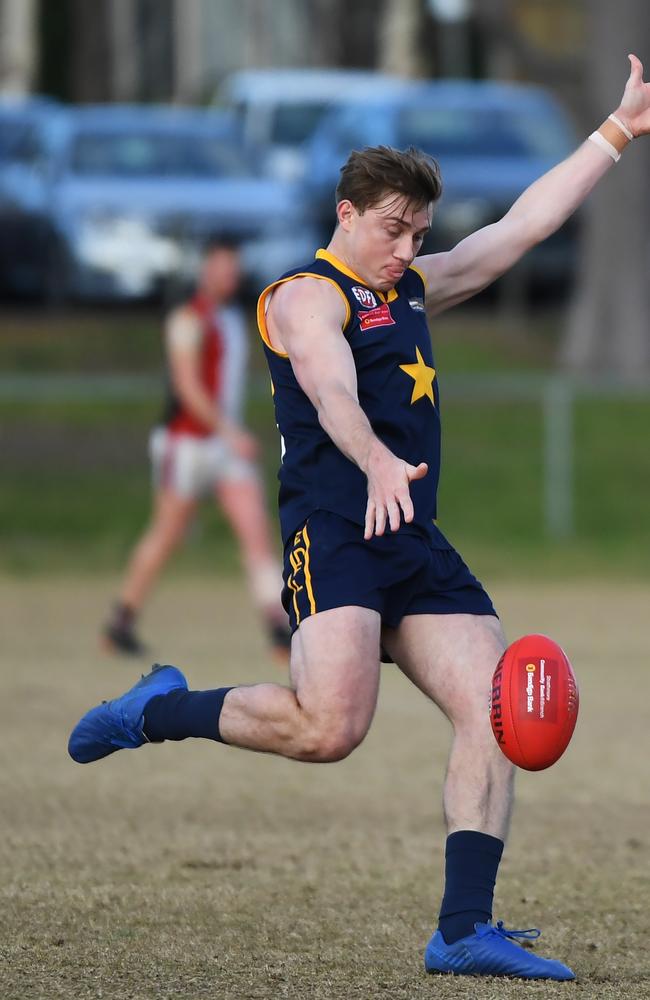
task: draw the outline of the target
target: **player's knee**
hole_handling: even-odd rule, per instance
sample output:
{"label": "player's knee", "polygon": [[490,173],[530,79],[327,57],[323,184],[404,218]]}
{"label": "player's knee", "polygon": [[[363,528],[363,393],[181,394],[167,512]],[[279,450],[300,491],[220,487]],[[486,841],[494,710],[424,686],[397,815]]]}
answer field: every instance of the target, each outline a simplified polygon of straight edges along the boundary
{"label": "player's knee", "polygon": [[340,761],[349,756],[356,747],[360,745],[366,734],[368,727],[364,720],[348,719],[333,719],[331,717],[320,720],[314,724],[306,735],[305,742],[306,759],[321,763],[328,763]]}
{"label": "player's knee", "polygon": [[491,726],[487,698],[481,703],[459,705],[456,712],[451,717],[452,724],[456,732],[467,733],[478,737],[491,733]]}

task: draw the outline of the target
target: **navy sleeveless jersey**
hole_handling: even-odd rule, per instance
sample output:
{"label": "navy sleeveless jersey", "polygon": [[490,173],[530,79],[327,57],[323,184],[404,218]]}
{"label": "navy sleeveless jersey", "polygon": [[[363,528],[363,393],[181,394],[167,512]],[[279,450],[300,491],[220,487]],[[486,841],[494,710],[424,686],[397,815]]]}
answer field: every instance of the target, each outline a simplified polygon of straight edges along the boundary
{"label": "navy sleeveless jersey", "polygon": [[258,322],[270,371],[277,424],[282,438],[279,503],[282,536],[284,541],[316,510],[327,510],[363,526],[367,501],[367,479],[360,469],[337,448],[319,423],[316,410],[297,382],[288,356],[271,348],[265,318],[269,295],[281,284],[298,276],[310,276],[334,283],[347,304],[347,317],[342,332],[350,345],[356,366],[359,402],[376,434],[396,456],[414,465],[423,461],[428,464],[428,475],[409,484],[415,512],[412,525],[401,524],[400,531],[426,532],[436,547],[447,548],[448,543],[434,525],[440,462],[439,396],[431,343],[424,310],[424,282],[416,268],[409,268],[394,288],[385,294],[372,289],[327,250],[319,250],[313,263],[288,272],[262,292],[258,304]]}

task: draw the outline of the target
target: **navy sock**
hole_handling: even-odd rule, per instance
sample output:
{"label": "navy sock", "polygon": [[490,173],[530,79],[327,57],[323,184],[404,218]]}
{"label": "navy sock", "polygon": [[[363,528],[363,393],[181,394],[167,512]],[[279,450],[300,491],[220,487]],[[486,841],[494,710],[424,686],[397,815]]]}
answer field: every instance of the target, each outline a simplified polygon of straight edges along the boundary
{"label": "navy sock", "polygon": [[192,737],[212,739],[223,743],[219,729],[219,720],[225,696],[233,688],[227,687],[208,691],[190,691],[175,689],[165,694],[154,696],[147,704],[144,711],[144,733],[151,742],[161,742],[165,740],[177,741]]}
{"label": "navy sock", "polygon": [[475,922],[488,922],[492,917],[492,906],[495,881],[504,846],[502,841],[489,835],[474,831],[458,831],[448,836],[446,846],[445,890],[441,906],[438,927],[446,943],[451,944],[465,936],[473,934]]}

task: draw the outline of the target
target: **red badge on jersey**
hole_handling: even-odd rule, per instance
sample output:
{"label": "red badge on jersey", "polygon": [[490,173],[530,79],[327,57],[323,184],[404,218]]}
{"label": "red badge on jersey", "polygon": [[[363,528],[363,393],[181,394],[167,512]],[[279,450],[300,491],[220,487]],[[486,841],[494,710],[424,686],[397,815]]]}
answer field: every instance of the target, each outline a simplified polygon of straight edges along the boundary
{"label": "red badge on jersey", "polygon": [[383,303],[375,308],[359,314],[360,327],[362,331],[382,326],[394,325],[395,322],[391,314],[388,303]]}

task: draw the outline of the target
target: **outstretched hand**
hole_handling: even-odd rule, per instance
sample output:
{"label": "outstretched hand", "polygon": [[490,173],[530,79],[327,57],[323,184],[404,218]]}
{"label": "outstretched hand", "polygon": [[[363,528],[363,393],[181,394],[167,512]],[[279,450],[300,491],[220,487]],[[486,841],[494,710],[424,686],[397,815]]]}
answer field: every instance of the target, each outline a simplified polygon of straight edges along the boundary
{"label": "outstretched hand", "polygon": [[402,515],[405,523],[413,522],[414,508],[409,489],[410,482],[425,477],[428,472],[428,465],[422,461],[416,467],[398,458],[384,446],[379,444],[374,450],[366,471],[368,482],[368,497],[365,522],[364,539],[369,540],[374,535],[382,536],[387,528],[393,532],[399,529]]}
{"label": "outstretched hand", "polygon": [[618,108],[615,113],[630,130],[634,136],[638,136],[650,133],[650,83],[645,83],[643,79],[643,65],[636,55],[630,53],[628,57],[631,65],[630,75],[625,87],[624,95]]}

